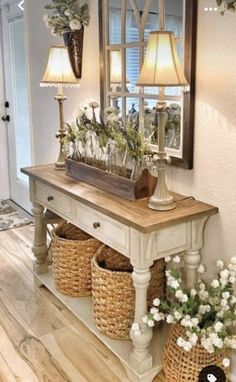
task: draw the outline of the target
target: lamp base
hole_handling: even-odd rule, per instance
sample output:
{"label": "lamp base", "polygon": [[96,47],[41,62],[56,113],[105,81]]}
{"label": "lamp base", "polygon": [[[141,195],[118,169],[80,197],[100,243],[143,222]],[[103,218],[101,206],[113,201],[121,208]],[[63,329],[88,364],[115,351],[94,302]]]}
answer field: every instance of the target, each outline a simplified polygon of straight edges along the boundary
{"label": "lamp base", "polygon": [[173,196],[172,198],[171,196],[165,200],[160,200],[156,199],[154,196],[150,198],[148,206],[150,209],[158,211],[167,211],[172,210],[176,208],[176,206],[173,200]]}
{"label": "lamp base", "polygon": [[54,165],[54,169],[57,170],[61,171],[64,170],[65,170],[65,162],[56,162]]}

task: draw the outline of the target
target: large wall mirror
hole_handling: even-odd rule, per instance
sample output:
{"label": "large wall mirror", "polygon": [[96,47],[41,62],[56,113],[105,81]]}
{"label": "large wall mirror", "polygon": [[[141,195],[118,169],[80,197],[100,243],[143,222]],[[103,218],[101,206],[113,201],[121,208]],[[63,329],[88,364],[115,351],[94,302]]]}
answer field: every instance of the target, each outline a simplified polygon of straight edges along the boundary
{"label": "large wall mirror", "polygon": [[[152,150],[157,150],[158,122],[156,107],[156,103],[159,96],[159,89],[154,87],[137,87],[136,85],[144,59],[149,33],[160,28],[160,0],[99,0],[100,32],[101,68],[101,107],[115,106],[118,110],[122,119],[131,118],[135,119],[137,123],[147,137],[151,137]],[[171,163],[186,168],[191,169],[193,165],[193,139],[194,117],[195,73],[196,33],[197,0],[165,0],[165,29],[174,32],[177,42],[179,58],[184,66],[186,77],[190,85],[189,89],[171,88],[165,88],[165,98],[168,104],[168,113],[166,127],[166,150],[171,158]]]}

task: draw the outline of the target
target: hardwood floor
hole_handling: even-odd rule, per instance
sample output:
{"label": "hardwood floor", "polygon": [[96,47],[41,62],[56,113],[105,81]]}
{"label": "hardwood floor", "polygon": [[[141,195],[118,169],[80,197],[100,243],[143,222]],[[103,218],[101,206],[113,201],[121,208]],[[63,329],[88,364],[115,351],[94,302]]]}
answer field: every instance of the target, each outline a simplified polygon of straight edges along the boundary
{"label": "hardwood floor", "polygon": [[[116,357],[62,304],[45,288],[37,288],[34,284],[32,269],[32,259],[31,249],[33,230],[33,226],[27,226],[15,230],[0,232],[0,374],[0,382],[63,382],[67,381],[76,382],[129,382],[124,369]],[[155,378],[155,382],[165,382],[162,374]]]}

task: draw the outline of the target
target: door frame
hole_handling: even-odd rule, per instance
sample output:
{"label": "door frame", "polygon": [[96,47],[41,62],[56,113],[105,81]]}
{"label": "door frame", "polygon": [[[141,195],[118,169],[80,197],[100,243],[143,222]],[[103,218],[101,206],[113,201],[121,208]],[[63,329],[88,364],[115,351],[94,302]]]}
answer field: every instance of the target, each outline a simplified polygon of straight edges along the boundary
{"label": "door frame", "polygon": [[[34,143],[32,109],[31,94],[31,78],[30,55],[29,32],[27,20],[27,11],[26,0],[25,3],[25,9],[23,17],[24,25],[24,41],[25,45],[26,65],[27,83],[27,87],[29,110],[29,135],[31,150],[31,164],[34,165]],[[6,146],[5,160],[7,171],[7,176],[5,173],[5,178],[8,184],[8,188],[7,192],[8,198],[11,198],[11,179],[10,172],[9,149],[9,131],[7,131],[7,124],[5,124],[6,133],[5,144],[6,142],[5,148]],[[6,100],[6,78],[4,75],[4,45],[2,40],[0,43],[0,48],[1,52],[0,56],[3,70],[2,76],[3,82],[3,95]],[[13,5],[19,2],[18,0],[2,0],[2,4],[0,6],[0,13],[3,6]],[[24,183],[23,187],[29,190],[29,185],[25,184]],[[27,208],[28,212],[30,209],[30,202]],[[0,27],[2,29],[2,20],[1,18]],[[3,174],[2,173],[1,168],[0,173],[1,179]],[[3,33],[0,34],[3,36]],[[18,181],[21,183],[21,180]],[[1,192],[0,195],[1,198]]]}
{"label": "door frame", "polygon": [[[9,162],[8,140],[7,123],[3,122],[1,118],[0,119],[0,140],[1,144],[0,157],[0,200],[10,199],[10,185]],[[5,104],[5,88],[4,73],[3,52],[3,48],[2,33],[0,33],[0,66],[3,70],[0,70],[0,92],[2,96],[0,100],[0,117],[3,115],[6,113],[4,102]],[[0,31],[2,31],[2,8],[0,5]]]}

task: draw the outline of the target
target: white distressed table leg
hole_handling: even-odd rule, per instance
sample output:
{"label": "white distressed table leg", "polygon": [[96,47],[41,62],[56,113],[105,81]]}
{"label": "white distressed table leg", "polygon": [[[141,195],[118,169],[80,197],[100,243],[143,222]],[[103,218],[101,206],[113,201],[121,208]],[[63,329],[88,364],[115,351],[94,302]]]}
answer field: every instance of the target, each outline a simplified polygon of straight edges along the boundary
{"label": "white distressed table leg", "polygon": [[[134,347],[131,356],[132,363],[135,368],[139,373],[143,373],[148,370],[152,367],[152,356],[149,351],[149,345],[152,338],[152,329],[147,327],[142,332],[140,336],[136,336],[131,329],[130,336],[133,342]],[[134,322],[141,324],[142,322],[142,318],[147,312],[147,291],[149,283],[151,277],[150,273],[149,269],[142,270],[134,269],[132,277],[133,279],[136,293],[135,316]]]}
{"label": "white distressed table leg", "polygon": [[207,221],[209,217],[206,216],[202,218],[191,222],[191,247],[185,252],[184,257],[185,266],[186,284],[188,288],[194,288],[197,277],[197,270],[201,262],[202,257],[201,254],[201,250],[204,244],[204,228]]}
{"label": "white distressed table leg", "polygon": [[34,272],[37,274],[47,273],[48,267],[46,262],[47,254],[46,231],[46,225],[44,219],[44,207],[37,203],[33,202],[33,206],[32,211],[34,218],[35,225],[34,234],[34,241],[32,249],[32,253],[33,252],[35,257],[34,268]]}
{"label": "white distressed table leg", "polygon": [[[135,302],[135,314],[134,323],[143,324],[142,317],[147,314],[147,292],[151,276],[150,271],[150,267],[153,263],[152,256],[154,254],[153,241],[153,235],[144,235],[132,228],[131,233],[131,244],[130,248],[131,254],[131,262],[134,268],[132,276],[134,284],[136,297]],[[153,333],[151,328],[145,326],[140,336],[136,336],[131,328],[130,335],[133,345],[133,350],[131,354],[131,362],[136,371],[141,374],[152,369],[153,362],[153,358],[149,348]]]}

